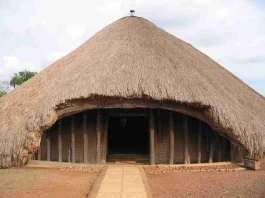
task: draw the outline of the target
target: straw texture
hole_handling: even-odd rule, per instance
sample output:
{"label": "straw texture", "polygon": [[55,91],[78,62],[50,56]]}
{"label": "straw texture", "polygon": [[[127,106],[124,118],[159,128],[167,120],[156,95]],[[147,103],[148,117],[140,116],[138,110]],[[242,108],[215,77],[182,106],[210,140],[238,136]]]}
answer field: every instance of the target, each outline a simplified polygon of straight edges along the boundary
{"label": "straw texture", "polygon": [[265,151],[265,99],[235,76],[189,44],[160,29],[147,20],[137,17],[125,17],[104,28],[78,48],[42,71],[34,77],[15,89],[10,93],[0,99],[0,167],[20,166],[27,162],[29,154],[33,153],[39,145],[41,134],[55,122],[58,118],[56,110],[59,104],[63,104],[67,101],[79,99],[95,100],[100,97],[123,99],[149,99],[157,101],[167,101],[189,105],[194,108],[207,107],[203,112],[216,129],[221,129],[221,131],[248,151],[250,156],[257,158],[261,158]]}

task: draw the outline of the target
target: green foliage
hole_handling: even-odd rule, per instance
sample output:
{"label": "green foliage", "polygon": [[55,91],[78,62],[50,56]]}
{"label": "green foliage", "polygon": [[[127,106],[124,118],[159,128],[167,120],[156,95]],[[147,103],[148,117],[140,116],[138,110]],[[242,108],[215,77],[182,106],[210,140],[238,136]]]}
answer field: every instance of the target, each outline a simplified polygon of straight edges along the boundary
{"label": "green foliage", "polygon": [[32,72],[25,70],[26,71],[22,71],[18,73],[15,73],[10,82],[10,85],[14,87],[14,88],[19,85],[20,85],[29,79],[33,77],[36,73],[37,72]]}
{"label": "green foliage", "polygon": [[6,94],[9,90],[10,89],[10,85],[8,81],[0,81],[0,97],[1,97]]}
{"label": "green foliage", "polygon": [[6,92],[0,91],[0,98],[6,94]]}

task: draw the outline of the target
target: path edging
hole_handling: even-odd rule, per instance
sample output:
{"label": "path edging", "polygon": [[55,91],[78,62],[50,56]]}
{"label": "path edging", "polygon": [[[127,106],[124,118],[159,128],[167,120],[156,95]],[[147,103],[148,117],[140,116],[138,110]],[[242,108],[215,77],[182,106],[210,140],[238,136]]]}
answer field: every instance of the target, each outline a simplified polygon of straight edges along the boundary
{"label": "path edging", "polygon": [[152,198],[151,188],[150,187],[146,176],[146,172],[144,170],[142,166],[139,167],[139,168],[143,181],[146,191],[148,198]]}
{"label": "path edging", "polygon": [[98,174],[96,178],[94,178],[94,179],[91,186],[90,187],[87,194],[86,198],[96,198],[98,191],[102,182],[108,167],[106,165],[105,168],[104,166]]}

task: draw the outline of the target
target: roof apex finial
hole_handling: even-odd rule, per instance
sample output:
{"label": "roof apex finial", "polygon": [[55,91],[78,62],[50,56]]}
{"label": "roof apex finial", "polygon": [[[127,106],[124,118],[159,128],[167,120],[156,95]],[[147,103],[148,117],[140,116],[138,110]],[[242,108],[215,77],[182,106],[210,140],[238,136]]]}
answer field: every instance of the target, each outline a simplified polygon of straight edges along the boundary
{"label": "roof apex finial", "polygon": [[131,16],[135,16],[134,15],[135,10],[130,10],[131,14]]}

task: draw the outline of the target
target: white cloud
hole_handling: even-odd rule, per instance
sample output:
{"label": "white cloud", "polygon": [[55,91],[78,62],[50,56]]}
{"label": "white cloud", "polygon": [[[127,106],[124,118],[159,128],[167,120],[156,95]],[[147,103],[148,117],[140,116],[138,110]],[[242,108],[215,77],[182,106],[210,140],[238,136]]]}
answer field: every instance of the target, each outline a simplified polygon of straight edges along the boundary
{"label": "white cloud", "polygon": [[51,57],[54,61],[59,59],[66,55],[66,53],[64,52],[54,52]]}
{"label": "white cloud", "polygon": [[217,10],[217,15],[222,18],[224,18],[229,17],[230,11],[228,8],[224,8]]}
{"label": "white cloud", "polygon": [[12,70],[19,68],[19,65],[20,63],[17,57],[7,56],[3,58],[4,62],[4,69],[7,70],[9,69]]}
{"label": "white cloud", "polygon": [[0,67],[0,80],[9,80],[10,76],[11,75],[15,72],[19,70],[20,70],[20,63],[17,57],[7,56],[5,57],[3,57],[3,65],[4,66]]}
{"label": "white cloud", "polygon": [[43,67],[47,67],[48,66],[57,60],[61,58],[67,54],[64,52],[55,52],[53,53],[48,56],[44,58],[43,59],[41,63],[42,68]]}
{"label": "white cloud", "polygon": [[17,73],[24,70],[39,72],[42,68],[39,66],[38,66],[32,62],[23,62],[23,65],[17,57],[11,56],[6,56],[4,57],[3,58],[3,66],[0,67],[0,80],[10,80],[14,73]]}
{"label": "white cloud", "polygon": [[69,24],[65,29],[66,33],[73,38],[75,38],[82,37],[84,34],[87,28],[86,25],[82,24],[72,25],[74,24]]}

